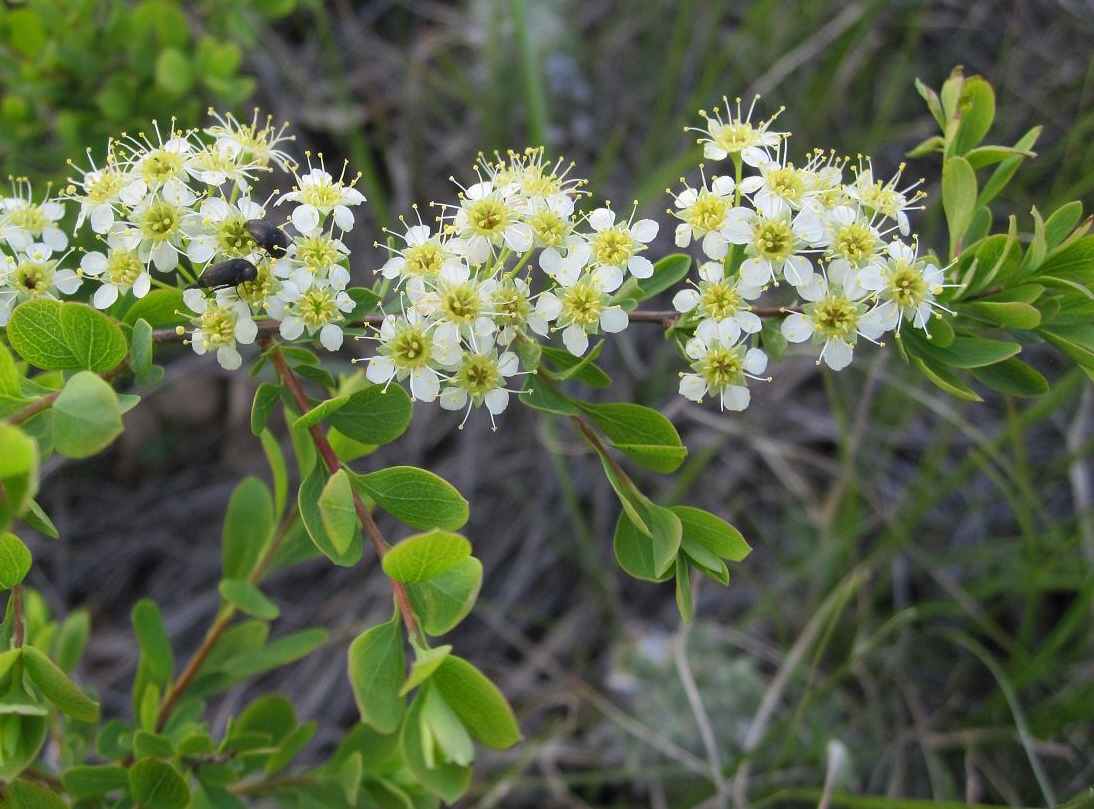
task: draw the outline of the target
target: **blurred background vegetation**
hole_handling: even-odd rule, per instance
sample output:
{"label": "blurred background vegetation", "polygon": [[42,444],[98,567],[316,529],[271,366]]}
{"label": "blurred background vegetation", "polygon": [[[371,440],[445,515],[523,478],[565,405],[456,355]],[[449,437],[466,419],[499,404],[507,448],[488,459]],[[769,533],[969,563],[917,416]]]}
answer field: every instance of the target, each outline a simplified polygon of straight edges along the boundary
{"label": "blurred background vegetation", "polygon": [[[715,806],[735,789],[758,806],[816,805],[827,773],[841,790],[877,796],[848,806],[913,807],[916,799],[1035,806],[1066,801],[1094,781],[1094,552],[1091,384],[1044,346],[1024,353],[1054,384],[1043,401],[988,396],[983,404],[958,403],[907,371],[892,351],[870,351],[838,377],[802,357],[781,363],[745,414],[724,414],[675,397],[678,364],[653,328],[635,326],[603,352],[618,383],[611,396],[659,406],[679,425],[692,456],[678,477],[642,481],[662,501],[700,504],[737,524],[756,548],[726,589],[701,588],[695,626],[681,629],[670,589],[630,580],[613,565],[610,537],[617,510],[597,467],[569,426],[512,408],[495,436],[481,418],[457,433],[455,416],[422,406],[410,433],[377,463],[419,463],[450,479],[473,504],[468,532],[487,571],[482,605],[451,642],[499,681],[517,708],[527,741],[487,760],[466,806]],[[199,126],[209,105],[249,120],[254,107],[292,123],[297,147],[359,172],[373,215],[351,235],[357,279],[367,284],[384,257],[370,246],[414,204],[453,199],[450,175],[467,182],[476,153],[541,144],[573,161],[594,195],[661,218],[660,255],[673,250],[665,193],[699,156],[687,126],[723,97],[762,95],[760,116],[785,106],[778,128],[793,131],[792,155],[817,147],[871,155],[884,176],[935,126],[912,86],[916,77],[936,88],[958,63],[994,83],[1000,110],[991,140],[1011,144],[1033,124],[1045,125],[1036,158],[1025,166],[996,212],[1030,228],[1029,210],[1092,197],[1094,185],[1094,14],[1088,0],[705,1],[701,0],[262,0],[28,0],[0,6],[0,164],[7,173],[60,187],[87,147],[101,160],[107,136],[167,124]],[[265,474],[260,450],[245,426],[254,381],[221,374],[214,364],[180,351],[163,385],[128,417],[125,439],[95,465],[52,459],[42,499],[63,533],[61,543],[36,542],[37,585],[60,613],[86,604],[95,633],[84,673],[112,712],[124,713],[136,658],[127,613],[137,597],[161,599],[180,652],[193,649],[216,608],[219,522],[240,473]],[[322,756],[356,717],[342,663],[345,641],[391,607],[386,586],[372,562],[350,571],[315,562],[281,574],[275,588],[286,629],[309,623],[334,625],[337,643],[258,687],[283,689],[329,730],[312,741],[311,756]],[[927,246],[943,249],[941,207],[935,193],[914,224]],[[914,160],[904,175],[937,189],[938,164]],[[253,694],[243,690],[217,706],[221,723]],[[839,771],[829,767],[833,740],[847,752]]]}

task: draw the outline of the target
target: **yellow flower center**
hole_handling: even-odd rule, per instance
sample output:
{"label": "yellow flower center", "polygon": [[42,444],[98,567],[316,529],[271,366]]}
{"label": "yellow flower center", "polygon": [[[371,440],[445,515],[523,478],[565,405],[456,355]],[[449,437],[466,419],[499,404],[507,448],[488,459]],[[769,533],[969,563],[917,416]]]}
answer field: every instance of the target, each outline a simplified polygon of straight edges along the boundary
{"label": "yellow flower center", "polygon": [[104,275],[108,283],[118,286],[127,285],[132,285],[144,271],[144,266],[135,253],[124,249],[114,249],[110,253]]}
{"label": "yellow flower center", "polygon": [[465,355],[458,374],[458,385],[469,393],[472,397],[480,398],[498,387],[501,376],[498,370],[496,361],[490,356],[484,354],[470,355]]}
{"label": "yellow flower center", "polygon": [[594,326],[598,323],[601,315],[605,308],[605,295],[588,281],[583,281],[566,290],[562,298],[562,318],[566,321],[585,327]]}
{"label": "yellow flower center", "polygon": [[628,230],[620,226],[616,226],[599,232],[593,241],[592,248],[593,257],[597,263],[610,266],[623,266],[636,251],[638,245],[632,238]]}
{"label": "yellow flower center", "polygon": [[790,223],[784,220],[771,220],[759,219],[753,227],[753,243],[759,256],[769,260],[784,260],[794,253],[795,239]]}
{"label": "yellow flower center", "polygon": [[699,362],[697,370],[702,378],[708,383],[708,387],[714,390],[719,390],[734,385],[741,384],[744,378],[743,365],[745,350],[744,346],[731,347],[724,347],[714,344]]}
{"label": "yellow flower center", "polygon": [[458,323],[472,323],[482,310],[482,304],[476,290],[469,284],[460,284],[444,291],[441,296],[441,307],[450,321]]}
{"label": "yellow flower center", "polygon": [[717,230],[724,220],[729,203],[724,197],[720,197],[703,188],[699,193],[696,201],[688,213],[686,220],[693,230],[702,233]]}
{"label": "yellow flower center", "polygon": [[834,295],[824,299],[816,304],[813,311],[814,331],[827,339],[840,339],[846,342],[853,342],[860,313],[859,306],[845,297]]}
{"label": "yellow flower center", "polygon": [[742,307],[743,300],[736,288],[726,281],[722,280],[717,282],[700,282],[700,307],[704,316],[720,321],[734,316]]}

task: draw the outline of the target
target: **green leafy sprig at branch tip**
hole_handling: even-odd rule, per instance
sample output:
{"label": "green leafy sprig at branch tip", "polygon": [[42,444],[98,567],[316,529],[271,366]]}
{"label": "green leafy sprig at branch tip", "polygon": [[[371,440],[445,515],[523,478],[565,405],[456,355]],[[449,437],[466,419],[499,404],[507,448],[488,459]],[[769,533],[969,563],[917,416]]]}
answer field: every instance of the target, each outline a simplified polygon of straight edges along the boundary
{"label": "green leafy sprig at branch tip", "polygon": [[[696,133],[706,162],[670,197],[676,247],[700,253],[657,256],[658,221],[591,200],[570,166],[539,148],[480,157],[465,185],[426,222],[416,207],[379,259],[353,257],[342,238],[368,209],[345,166],[332,169],[321,154],[295,163],[285,127],[220,114],[203,130],[168,128],[115,138],[57,197],[37,202],[29,182],[18,181],[0,207],[0,584],[9,594],[0,642],[0,804],[6,807],[241,807],[260,797],[293,807],[427,807],[456,801],[469,790],[477,744],[506,750],[522,738],[516,718],[498,687],[441,639],[470,614],[483,583],[483,567],[463,529],[470,506],[451,482],[415,466],[366,467],[373,450],[401,438],[419,400],[463,413],[460,427],[480,408],[495,428],[513,401],[568,422],[598,456],[620,507],[612,541],[618,563],[630,576],[653,583],[673,579],[682,620],[694,616],[693,572],[725,584],[751,547],[724,517],[689,505],[660,505],[641,491],[632,467],[672,475],[688,455],[675,426],[661,411],[633,403],[604,401],[613,382],[597,361],[609,338],[636,324],[660,328],[682,357],[679,394],[723,411],[743,411],[770,368],[796,345],[834,372],[851,365],[865,342],[890,347],[934,384],[960,398],[978,400],[983,386],[1020,397],[1047,393],[1050,382],[1019,356],[1025,346],[1049,343],[1094,377],[1094,242],[1079,202],[998,223],[989,208],[1036,144],[1036,127],[1012,146],[984,145],[996,107],[990,84],[955,71],[938,92],[918,86],[941,131],[911,153],[939,157],[948,242],[939,253],[917,240],[911,223],[925,196],[898,171],[884,178],[870,159],[814,150],[795,163],[788,134],[737,99],[703,114]],[[41,464],[53,454],[85,459],[106,450],[141,397],[124,391],[154,386],[164,373],[155,363],[159,343],[181,340],[229,370],[269,368],[255,395],[250,424],[268,459],[272,486],[250,476],[235,487],[225,520],[219,610],[199,647],[179,666],[157,604],[141,600],[131,614],[140,654],[129,717],[102,717],[95,696],[71,676],[90,637],[86,612],[53,620],[41,596],[23,584],[34,559],[16,532],[22,524],[55,539],[58,533],[37,500]],[[317,627],[270,638],[281,609],[261,589],[270,572],[318,553],[340,566],[357,566],[369,549],[378,559],[393,601],[391,619],[363,630],[348,647],[348,681],[361,715],[326,762],[294,763],[317,729],[279,695],[260,697],[215,735],[205,714],[206,700],[248,679],[305,657],[328,640]],[[364,371],[335,379],[316,350],[340,352],[347,336],[369,341]],[[292,175],[292,191],[261,198],[257,182],[270,171]],[[418,532],[391,545],[374,518],[379,511]],[[277,410],[285,416],[296,473],[267,424]],[[75,211],[75,230],[94,234],[95,249],[73,251],[64,224]],[[672,291],[671,311],[641,307]],[[374,286],[354,286],[371,263]]]}

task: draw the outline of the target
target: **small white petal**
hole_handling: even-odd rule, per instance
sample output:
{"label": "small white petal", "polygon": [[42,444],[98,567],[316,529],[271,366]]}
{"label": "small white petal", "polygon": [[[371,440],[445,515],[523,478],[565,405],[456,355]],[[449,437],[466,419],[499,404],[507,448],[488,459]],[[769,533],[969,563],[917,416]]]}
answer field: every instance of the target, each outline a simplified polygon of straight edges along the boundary
{"label": "small white petal", "polygon": [[649,259],[642,256],[632,256],[628,262],[628,269],[635,278],[648,278],[652,276],[654,272],[654,265]]}
{"label": "small white petal", "polygon": [[823,352],[823,361],[833,370],[837,371],[841,370],[849,365],[852,359],[853,347],[841,340],[837,339],[830,339],[825,345]]}
{"label": "small white petal", "polygon": [[674,307],[678,312],[685,313],[690,311],[698,305],[701,299],[701,296],[697,289],[688,288],[680,291],[674,296],[672,302]]}
{"label": "small white petal", "polygon": [[781,332],[786,339],[792,342],[801,342],[810,338],[814,332],[812,319],[798,313],[793,313],[786,318],[781,325]]}
{"label": "small white petal", "polygon": [[342,346],[344,337],[341,327],[336,324],[326,324],[320,331],[320,343],[329,351],[338,351]]}
{"label": "small white petal", "polygon": [[296,315],[291,315],[284,318],[281,322],[279,329],[281,336],[287,340],[294,340],[300,337],[304,330],[304,320]]}
{"label": "small white petal", "polygon": [[600,324],[604,331],[610,333],[617,333],[626,329],[629,324],[629,318],[626,312],[621,308],[617,306],[613,306],[606,309],[601,313]]}
{"label": "small white petal", "polygon": [[632,238],[642,243],[647,243],[651,241],[656,237],[659,230],[659,225],[655,220],[649,219],[642,219],[632,225],[630,231]]}
{"label": "small white petal", "polygon": [[743,386],[729,386],[722,391],[720,399],[722,408],[733,411],[742,411],[747,408],[750,402],[750,392],[748,388]]}
{"label": "small white petal", "polygon": [[687,399],[698,402],[701,401],[707,390],[705,381],[699,376],[695,374],[684,374],[681,378],[679,389],[679,393]]}
{"label": "small white petal", "polygon": [[320,219],[319,213],[315,207],[309,204],[305,204],[297,207],[293,212],[291,216],[291,220],[294,226],[303,234],[311,234],[318,226]]}
{"label": "small white petal", "polygon": [[598,232],[612,227],[615,221],[615,212],[608,208],[598,208],[589,215],[588,220],[591,227]]}
{"label": "small white petal", "polygon": [[574,356],[582,356],[588,348],[589,341],[588,336],[583,328],[574,323],[563,330],[562,339],[565,346]]}
{"label": "small white petal", "polygon": [[103,310],[109,307],[118,299],[119,295],[117,287],[110,285],[102,285],[96,292],[93,299],[94,306],[98,309]]}
{"label": "small white petal", "polygon": [[468,397],[467,393],[463,388],[457,387],[448,387],[440,394],[439,403],[442,408],[448,410],[461,410],[466,406]]}
{"label": "small white petal", "polygon": [[242,365],[242,358],[238,351],[233,347],[229,346],[221,346],[217,351],[217,360],[220,365],[227,370],[236,370]]}
{"label": "small white petal", "polygon": [[488,411],[494,415],[500,415],[506,408],[509,401],[509,392],[504,389],[494,389],[485,394],[484,399],[484,403]]}
{"label": "small white petal", "polygon": [[410,384],[412,395],[419,400],[426,402],[430,402],[437,398],[440,387],[439,378],[434,370],[427,368],[419,368],[410,373]]}
{"label": "small white petal", "polygon": [[743,364],[743,368],[748,374],[758,375],[764,373],[767,367],[768,358],[765,352],[757,348],[751,348],[746,352]]}

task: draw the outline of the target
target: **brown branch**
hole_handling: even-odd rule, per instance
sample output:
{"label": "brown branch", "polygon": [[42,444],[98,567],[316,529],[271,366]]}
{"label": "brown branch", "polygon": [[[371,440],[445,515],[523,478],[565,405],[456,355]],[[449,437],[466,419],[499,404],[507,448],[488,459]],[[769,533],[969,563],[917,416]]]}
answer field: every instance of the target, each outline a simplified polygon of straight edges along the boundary
{"label": "brown branch", "polygon": [[[403,583],[389,578],[400,614],[409,634],[416,643],[424,646],[424,639],[411,606],[409,596]],[[284,382],[303,414],[310,409],[310,403],[297,378],[280,352],[275,348],[270,355],[279,376]],[[382,559],[388,549],[388,545],[381,531],[359,495],[353,489],[352,494],[356,512],[373,546],[378,558]],[[307,428],[329,471],[333,474],[341,468],[341,463],[320,426],[314,425]]]}

